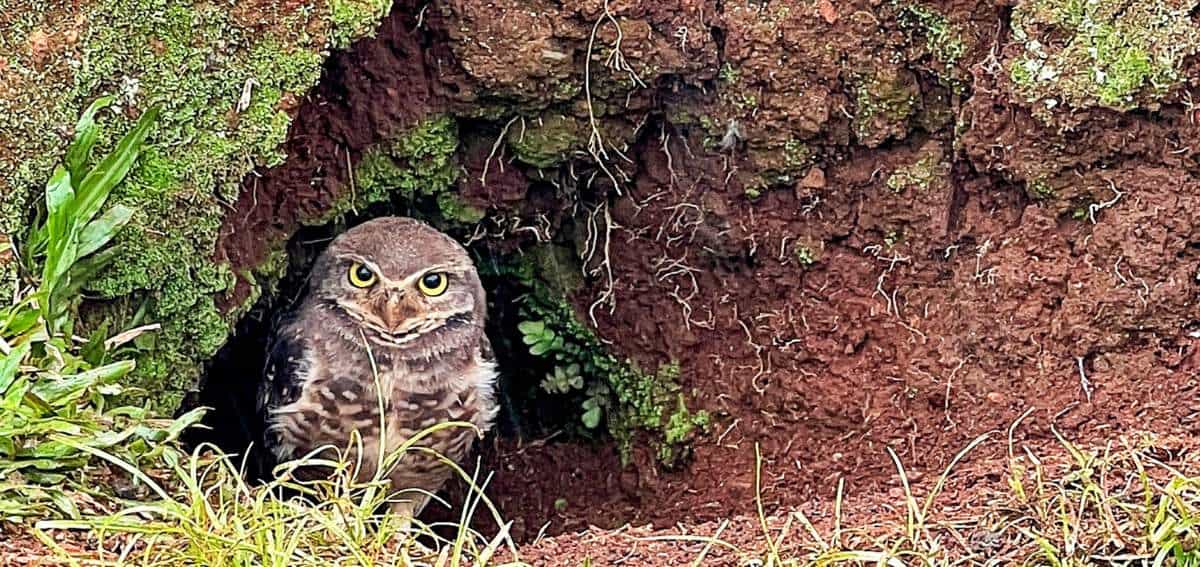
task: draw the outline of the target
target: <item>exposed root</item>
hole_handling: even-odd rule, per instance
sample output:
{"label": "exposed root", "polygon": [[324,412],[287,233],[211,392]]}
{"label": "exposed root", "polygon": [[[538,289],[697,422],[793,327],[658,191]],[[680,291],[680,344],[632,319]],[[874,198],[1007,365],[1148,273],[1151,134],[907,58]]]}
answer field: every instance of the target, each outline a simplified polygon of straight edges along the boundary
{"label": "exposed root", "polygon": [[666,125],[664,122],[661,127],[660,136],[662,151],[666,158],[669,173],[670,187],[674,189],[678,177],[674,168],[673,156],[670,151],[670,145],[671,135],[666,133]]}
{"label": "exposed root", "polygon": [[711,309],[708,309],[708,319],[697,321],[692,319],[693,308],[690,301],[699,294],[699,285],[695,275],[703,271],[686,264],[686,253],[682,258],[672,259],[665,255],[654,263],[656,281],[663,282],[681,276],[685,277],[691,285],[691,291],[685,296],[680,294],[682,286],[677,284],[668,294],[681,306],[685,328],[690,330],[692,325],[711,330],[715,328],[715,316]]}
{"label": "exposed root", "polygon": [[[585,56],[584,89],[591,133],[588,144],[588,152],[598,166],[611,181],[617,194],[621,194],[620,184],[607,163],[610,159],[596,119],[591,86],[592,79],[591,62],[597,36],[601,25],[606,21],[610,22],[615,29],[616,37],[614,44],[605,62],[606,66],[614,70],[627,72],[634,86],[641,88],[647,87],[636,72],[625,59],[621,49],[621,44],[624,38],[622,28],[610,9],[609,0],[605,0],[602,14],[594,24],[589,37],[587,52]],[[628,178],[623,172],[616,168],[624,177]]]}
{"label": "exposed root", "polygon": [[[540,213],[532,218],[534,224],[526,224],[526,220],[518,216],[507,217],[502,215],[488,217],[476,224],[472,235],[467,238],[466,246],[485,239],[500,241],[518,233],[531,233],[537,243],[546,243],[551,241],[553,224],[544,213]],[[489,230],[489,223],[493,230]]]}
{"label": "exposed root", "polygon": [[1124,256],[1119,256],[1117,260],[1114,264],[1113,271],[1120,282],[1124,285],[1131,285],[1131,277],[1139,284],[1139,288],[1136,293],[1144,308],[1148,307],[1148,297],[1150,293],[1150,288],[1144,279],[1136,276],[1131,268],[1127,268],[1130,277],[1127,277],[1121,273],[1120,263],[1124,260]]}
{"label": "exposed root", "polygon": [[[704,214],[702,207],[692,203],[682,202],[681,203],[663,208],[671,213],[660,227],[655,237],[655,241],[662,241],[664,234],[666,238],[666,244],[670,246],[678,244],[686,235],[689,243],[693,241],[695,233],[699,226],[703,224]],[[695,218],[689,218],[688,210],[695,212]]]}
{"label": "exposed root", "polygon": [[[487,185],[487,175],[489,170],[490,164],[500,151],[504,140],[512,124],[521,118],[524,126],[524,119],[518,115],[509,120],[503,127],[493,144],[490,152],[485,161],[483,169],[480,178],[481,183],[485,188]],[[498,162],[501,169],[501,173],[503,173],[503,161],[501,158]]]}
{"label": "exposed root", "polygon": [[967,359],[961,359],[956,367],[951,372],[946,381],[946,387],[944,401],[944,414],[947,421],[952,427],[956,428],[957,424],[953,419],[950,412],[951,396],[951,392],[953,381],[956,375],[966,363]]}
{"label": "exposed root", "polygon": [[765,347],[756,342],[749,327],[737,314],[735,309],[735,320],[742,328],[746,335],[746,342],[754,352],[758,362],[758,370],[751,380],[751,386],[759,395],[764,394],[766,390],[766,386],[760,386],[758,381],[761,377],[769,372],[770,358],[768,351],[764,356]]}
{"label": "exposed root", "polygon": [[[611,216],[608,203],[604,202],[587,216],[587,225],[588,235],[582,264],[585,276],[593,277],[602,274],[605,281],[605,289],[589,307],[589,317],[593,327],[598,327],[595,312],[598,307],[606,304],[611,315],[616,309],[616,300],[614,292],[615,284],[611,262],[610,248],[614,223]],[[599,244],[600,230],[597,218],[602,211],[604,218],[604,230],[602,256],[596,267],[588,268],[597,253],[601,248]]]}
{"label": "exposed root", "polygon": [[1084,357],[1076,357],[1078,370],[1080,377],[1080,385],[1082,390],[1087,400],[1090,404],[1092,400],[1093,387],[1085,372],[1084,363]]}
{"label": "exposed root", "polygon": [[989,238],[982,245],[978,247],[975,257],[975,270],[973,276],[973,280],[977,282],[981,282],[985,287],[993,285],[995,283],[997,268],[994,267],[982,268],[982,258],[989,250],[993,242]]}
{"label": "exposed root", "polygon": [[1096,224],[1095,213],[1104,209],[1113,207],[1125,194],[1116,188],[1114,181],[1106,180],[1114,194],[1114,197],[1110,200],[1099,203],[1094,203],[1088,206],[1088,216],[1090,221],[1093,225]]}
{"label": "exposed root", "polygon": [[899,320],[900,316],[898,304],[896,298],[899,288],[894,289],[890,294],[885,290],[884,285],[886,279],[894,270],[897,264],[909,262],[912,258],[896,254],[890,257],[885,257],[881,255],[883,246],[877,244],[868,246],[863,249],[863,253],[868,253],[873,255],[875,259],[889,263],[888,267],[880,273],[875,290],[872,296],[879,295],[883,296],[886,302],[887,314],[893,315]]}

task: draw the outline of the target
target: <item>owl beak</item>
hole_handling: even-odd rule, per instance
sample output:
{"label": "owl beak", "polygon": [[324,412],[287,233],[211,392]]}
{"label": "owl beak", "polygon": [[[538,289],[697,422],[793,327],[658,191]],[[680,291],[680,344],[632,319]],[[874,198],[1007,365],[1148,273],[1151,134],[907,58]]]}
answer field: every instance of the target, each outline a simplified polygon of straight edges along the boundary
{"label": "owl beak", "polygon": [[381,314],[383,322],[390,331],[396,331],[399,326],[407,317],[408,313],[404,305],[404,298],[403,294],[397,291],[389,291],[387,295],[386,302]]}

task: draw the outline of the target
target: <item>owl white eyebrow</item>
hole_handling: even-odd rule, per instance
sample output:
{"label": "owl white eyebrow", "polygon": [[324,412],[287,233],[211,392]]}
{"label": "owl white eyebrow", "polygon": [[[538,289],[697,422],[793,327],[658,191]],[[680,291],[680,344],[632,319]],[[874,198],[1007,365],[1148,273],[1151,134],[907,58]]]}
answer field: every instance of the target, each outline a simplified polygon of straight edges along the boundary
{"label": "owl white eyebrow", "polygon": [[431,273],[441,272],[446,273],[452,273],[456,275],[461,275],[462,269],[452,264],[436,264],[428,267],[422,270],[400,280],[386,280],[391,283],[402,287],[410,285],[417,280]]}
{"label": "owl white eyebrow", "polygon": [[463,269],[456,264],[438,264],[429,267],[421,271],[420,274],[423,275],[435,272],[449,272],[460,273]]}
{"label": "owl white eyebrow", "polygon": [[337,256],[339,260],[350,260],[356,262],[361,263],[373,271],[378,276],[382,276],[382,271],[378,265],[371,261],[363,257],[353,254],[346,254],[346,255]]}

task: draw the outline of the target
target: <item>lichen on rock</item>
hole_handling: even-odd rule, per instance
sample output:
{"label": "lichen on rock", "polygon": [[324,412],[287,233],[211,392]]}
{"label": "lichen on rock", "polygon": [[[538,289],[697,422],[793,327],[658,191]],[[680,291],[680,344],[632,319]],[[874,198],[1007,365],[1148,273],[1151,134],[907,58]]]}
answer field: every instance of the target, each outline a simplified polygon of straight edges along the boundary
{"label": "lichen on rock", "polygon": [[861,77],[854,90],[856,110],[853,121],[853,131],[861,144],[874,148],[889,139],[902,139],[908,134],[911,120],[919,108],[920,99],[917,80],[913,72],[894,66],[881,66]]}
{"label": "lichen on rock", "polygon": [[1040,102],[1047,110],[1061,104],[1079,108],[1098,106],[1126,110],[1154,102],[1185,79],[1181,71],[1185,60],[1200,51],[1200,31],[1190,14],[1200,2],[1188,0],[1105,1],[1091,0],[1034,0],[1017,4],[1012,17],[1013,37],[1019,49],[1007,63],[1013,92],[1027,100]]}

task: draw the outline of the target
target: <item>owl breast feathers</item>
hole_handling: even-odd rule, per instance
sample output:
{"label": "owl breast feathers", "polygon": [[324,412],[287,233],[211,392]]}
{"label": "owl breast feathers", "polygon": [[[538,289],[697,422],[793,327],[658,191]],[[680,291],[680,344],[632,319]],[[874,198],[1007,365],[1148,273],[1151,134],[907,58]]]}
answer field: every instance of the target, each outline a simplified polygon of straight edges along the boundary
{"label": "owl breast feathers", "polygon": [[[427,225],[411,219],[389,217],[366,222],[336,238],[314,264],[305,298],[276,328],[271,339],[265,376],[260,389],[259,406],[267,427],[263,443],[276,460],[292,460],[324,449],[340,451],[352,462],[362,462],[357,474],[360,481],[374,478],[382,456],[390,455],[415,436],[421,437],[413,443],[460,463],[468,456],[474,439],[491,428],[497,414],[495,361],[484,328],[487,298],[468,254],[457,242]],[[452,471],[434,455],[414,449],[403,453],[394,466],[384,471],[397,491],[416,488],[394,509],[415,515],[448,478]],[[447,422],[465,422],[475,427],[458,426],[430,429]],[[356,431],[362,443],[350,443]]]}

